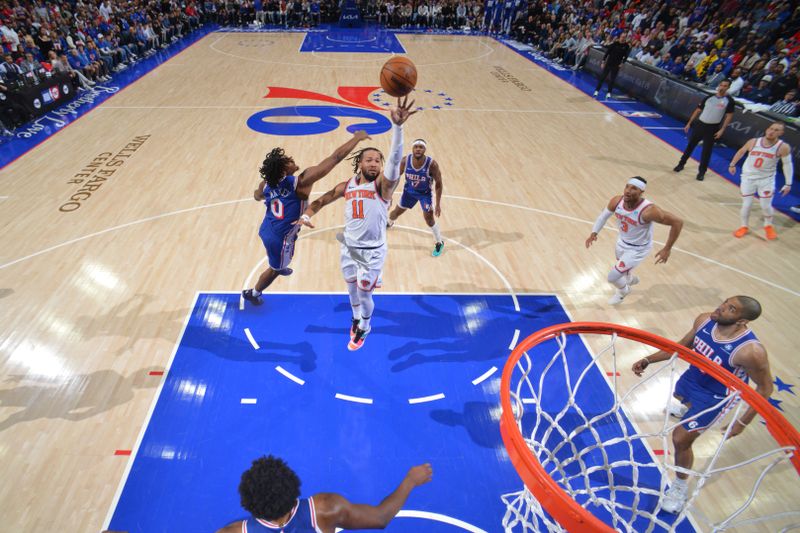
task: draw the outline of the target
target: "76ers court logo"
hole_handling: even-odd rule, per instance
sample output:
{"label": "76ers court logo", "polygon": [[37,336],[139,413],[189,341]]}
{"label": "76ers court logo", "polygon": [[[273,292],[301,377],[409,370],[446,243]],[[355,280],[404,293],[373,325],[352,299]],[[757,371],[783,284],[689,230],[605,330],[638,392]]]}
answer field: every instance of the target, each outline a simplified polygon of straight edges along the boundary
{"label": "76ers court logo", "polygon": [[335,105],[299,105],[267,109],[253,114],[247,121],[247,127],[262,134],[286,136],[315,135],[330,132],[340,127],[340,118],[363,119],[346,127],[349,133],[362,130],[371,135],[381,134],[391,129],[391,123],[385,112],[385,108],[378,107],[369,101],[369,95],[381,87],[337,87],[338,98],[314,92],[282,87],[268,87],[268,92],[263,98],[317,101]]}

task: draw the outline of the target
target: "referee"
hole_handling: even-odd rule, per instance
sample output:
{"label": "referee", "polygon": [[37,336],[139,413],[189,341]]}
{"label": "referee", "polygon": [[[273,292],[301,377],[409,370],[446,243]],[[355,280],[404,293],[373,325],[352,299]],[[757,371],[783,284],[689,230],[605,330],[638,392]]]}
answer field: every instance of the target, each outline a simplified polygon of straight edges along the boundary
{"label": "referee", "polygon": [[734,113],[734,99],[726,94],[731,84],[730,79],[724,79],[719,83],[716,93],[705,98],[694,111],[683,129],[688,133],[691,127],[687,146],[678,164],[673,170],[678,173],[683,170],[686,163],[698,143],[702,141],[703,145],[698,173],[695,179],[702,181],[707,170],[715,140],[720,138],[731,121]]}

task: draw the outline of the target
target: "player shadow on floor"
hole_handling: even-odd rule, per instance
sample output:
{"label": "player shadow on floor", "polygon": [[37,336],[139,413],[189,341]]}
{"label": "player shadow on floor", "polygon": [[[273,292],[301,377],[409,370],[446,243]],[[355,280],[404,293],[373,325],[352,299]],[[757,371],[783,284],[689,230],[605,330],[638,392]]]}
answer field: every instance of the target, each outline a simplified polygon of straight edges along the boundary
{"label": "player shadow on floor", "polygon": [[214,330],[204,326],[190,325],[186,329],[180,344],[181,349],[186,348],[203,351],[217,357],[232,361],[255,363],[286,363],[295,364],[304,372],[313,372],[317,366],[317,355],[311,343],[306,341],[295,343],[283,343],[260,339],[255,335],[255,339],[259,346],[258,351],[246,340],[234,337],[228,329]]}
{"label": "player shadow on floor", "polygon": [[46,376],[9,376],[0,386],[10,382],[21,384],[13,388],[0,389],[0,407],[8,409],[23,408],[0,421],[0,433],[20,423],[44,419],[59,419],[69,421],[79,421],[87,419],[127,403],[133,399],[135,389],[156,388],[160,381],[160,377],[150,376],[149,372],[163,369],[154,366],[135,370],[126,376],[112,370],[100,370],[87,374],[74,375],[62,381]]}
{"label": "player shadow on floor", "polygon": [[[502,447],[503,443],[497,422],[491,418],[491,411],[499,407],[495,404],[484,402],[465,402],[462,412],[451,409],[435,409],[430,412],[430,417],[437,423],[454,428],[463,428],[473,443],[484,448],[494,449]],[[459,434],[453,438],[460,438]]]}
{"label": "player shadow on floor", "polygon": [[3,288],[5,289],[0,289],[0,299],[2,299],[11,295],[14,293],[14,290],[9,288]]}
{"label": "player shadow on floor", "polygon": [[174,344],[176,332],[180,331],[189,309],[183,308],[167,311],[147,312],[146,307],[157,300],[154,296],[140,293],[125,301],[115,305],[105,313],[77,316],[74,322],[74,329],[89,338],[106,336],[110,337],[121,336],[123,331],[132,331],[125,340],[124,344],[115,351],[114,355],[119,356],[129,351],[133,351],[138,340],[143,339],[161,339]]}

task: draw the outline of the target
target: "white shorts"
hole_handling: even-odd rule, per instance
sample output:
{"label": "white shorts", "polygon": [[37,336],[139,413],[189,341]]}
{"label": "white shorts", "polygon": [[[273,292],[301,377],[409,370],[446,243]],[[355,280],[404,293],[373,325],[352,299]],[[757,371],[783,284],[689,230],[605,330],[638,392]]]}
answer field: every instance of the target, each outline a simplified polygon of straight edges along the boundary
{"label": "white shorts", "polygon": [[618,240],[615,249],[615,253],[617,260],[614,268],[619,272],[624,273],[636,267],[649,255],[652,248],[652,244],[646,244],[642,246],[636,246],[630,245]]}
{"label": "white shorts", "polygon": [[388,251],[388,246],[385,244],[380,247],[372,249],[361,249],[349,248],[345,245],[341,243],[340,254],[340,259],[342,271],[345,281],[349,283],[356,281],[359,289],[366,291],[373,290],[378,282]]}
{"label": "white shorts", "polygon": [[765,178],[752,178],[745,175],[741,176],[740,188],[741,196],[751,196],[757,193],[760,198],[769,198],[773,196],[775,189],[775,180],[774,176]]}

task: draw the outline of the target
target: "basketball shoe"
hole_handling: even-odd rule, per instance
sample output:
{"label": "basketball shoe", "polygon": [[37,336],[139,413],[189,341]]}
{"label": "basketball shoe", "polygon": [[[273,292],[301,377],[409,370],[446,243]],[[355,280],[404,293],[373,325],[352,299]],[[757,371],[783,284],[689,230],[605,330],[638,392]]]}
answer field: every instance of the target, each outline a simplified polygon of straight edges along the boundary
{"label": "basketball shoe", "polygon": [[737,238],[741,238],[746,235],[749,231],[749,229],[747,226],[743,226],[739,228],[732,234]]}
{"label": "basketball shoe", "polygon": [[684,506],[688,498],[688,483],[684,480],[675,480],[666,492],[661,502],[661,509],[670,513],[679,513]]}
{"label": "basketball shoe", "polygon": [[777,239],[777,234],[773,226],[771,225],[766,225],[768,226],[764,226],[765,235],[767,240],[773,240]]}
{"label": "basketball shoe", "polygon": [[436,257],[440,256],[443,252],[444,244],[446,244],[442,241],[443,242],[437,242],[433,251],[432,252],[432,256]]}
{"label": "basketball shoe", "polygon": [[371,328],[364,330],[356,328],[355,334],[348,344],[348,351],[355,351],[359,349],[363,346],[365,339],[371,330]]}
{"label": "basketball shoe", "polygon": [[351,342],[354,338],[360,322],[360,319],[356,318],[352,318],[352,322],[350,330],[350,336]]}
{"label": "basketball shoe", "polygon": [[614,295],[608,301],[609,305],[616,305],[620,304],[623,300],[631,291],[630,286],[626,285],[626,287],[622,289],[617,289]]}
{"label": "basketball shoe", "polygon": [[253,305],[258,306],[263,303],[263,299],[259,296],[253,295],[253,289],[248,289],[243,291],[242,292],[242,297],[247,301]]}

